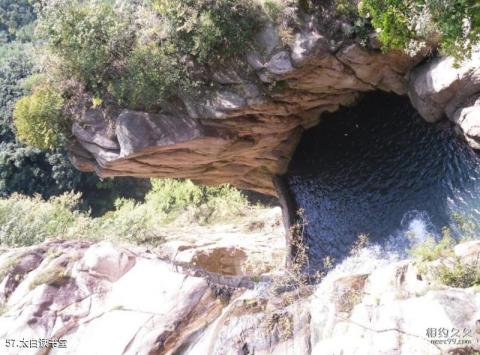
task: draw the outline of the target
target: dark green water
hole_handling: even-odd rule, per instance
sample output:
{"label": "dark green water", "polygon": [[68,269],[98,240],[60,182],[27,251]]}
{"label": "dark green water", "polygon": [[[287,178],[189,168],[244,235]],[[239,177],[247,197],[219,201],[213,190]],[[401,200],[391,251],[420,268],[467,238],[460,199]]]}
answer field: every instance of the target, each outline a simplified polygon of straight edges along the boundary
{"label": "dark green water", "polygon": [[455,230],[452,216],[458,213],[467,219],[476,220],[480,219],[480,157],[456,133],[450,123],[428,124],[420,118],[410,104],[408,98],[379,93],[367,95],[357,106],[324,117],[319,125],[306,132],[294,155],[287,174],[287,181],[297,207],[304,208],[307,221],[306,237],[309,247],[311,265],[316,266],[327,255],[333,256],[339,261],[345,256],[360,233],[368,233],[370,241],[386,251],[402,252],[412,243],[405,235],[413,231],[417,238],[425,238],[427,234],[439,235],[442,226],[450,226]]}

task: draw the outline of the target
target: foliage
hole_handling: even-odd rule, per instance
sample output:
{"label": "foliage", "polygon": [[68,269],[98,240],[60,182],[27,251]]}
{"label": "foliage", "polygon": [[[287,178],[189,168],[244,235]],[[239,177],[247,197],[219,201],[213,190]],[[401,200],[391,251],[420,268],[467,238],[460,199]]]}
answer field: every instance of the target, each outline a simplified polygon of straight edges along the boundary
{"label": "foliage", "polygon": [[188,75],[185,69],[178,60],[176,60],[174,55],[169,55],[169,49],[165,45],[162,47],[148,46],[136,48],[127,59],[127,63],[121,76],[110,84],[109,90],[122,106],[123,105],[134,108],[146,108],[148,109],[174,93],[186,91],[189,86],[193,86],[188,79]]}
{"label": "foliage", "polygon": [[49,47],[53,54],[59,56],[62,60],[61,64],[63,73],[67,77],[71,75],[86,84],[89,89],[98,90],[102,83],[112,74],[110,70],[114,67],[117,58],[122,59],[127,55],[133,43],[133,18],[130,7],[118,1],[100,0],[70,0],[66,1],[60,0],[53,0],[45,3],[42,9],[39,24],[39,32],[48,39]]}
{"label": "foliage", "polygon": [[28,53],[33,45],[27,43],[11,42],[0,46],[0,196],[6,196],[15,192],[31,195],[35,193],[41,193],[45,198],[57,193],[78,188],[81,184],[85,184],[89,179],[85,174],[75,171],[64,153],[59,151],[46,152],[18,143],[15,138],[12,117],[12,113],[16,100],[29,91],[29,87],[25,83],[33,72],[33,66]]}
{"label": "foliage", "polygon": [[28,96],[22,98],[16,102],[15,109],[13,115],[18,139],[23,142],[31,146],[42,149],[51,149],[60,146],[62,141],[62,133],[68,130],[67,123],[62,112],[64,100],[59,92],[50,87],[43,87],[38,89]]}
{"label": "foliage", "polygon": [[50,238],[59,238],[63,239],[74,238],[98,240],[99,238],[140,244],[147,242],[161,243],[160,228],[164,225],[176,222],[183,224],[202,224],[220,220],[231,219],[250,207],[244,196],[237,190],[229,186],[213,187],[203,187],[195,185],[190,181],[168,180],[152,180],[153,187],[147,195],[144,204],[123,198],[116,201],[116,209],[100,217],[92,218],[88,212],[83,212],[77,208],[81,202],[79,193],[69,193],[51,198],[47,202],[38,196],[31,198],[15,194],[6,199],[0,199],[0,245],[11,246],[33,245]]}
{"label": "foliage", "polygon": [[415,247],[410,251],[413,256],[422,263],[425,262],[430,262],[435,260],[441,257],[445,257],[453,255],[453,246],[455,245],[455,241],[452,237],[448,228],[444,228],[442,232],[442,238],[438,242],[431,236],[426,239],[426,241],[420,244]]}
{"label": "foliage", "polygon": [[6,41],[13,40],[20,33],[35,20],[36,17],[32,0],[0,0],[0,36]]}
{"label": "foliage", "polygon": [[21,87],[20,82],[30,75],[32,71],[32,64],[24,52],[29,46],[17,43],[11,43],[0,46],[0,139],[4,141],[13,139],[13,133],[11,129],[11,115],[15,101],[25,93],[25,90]]}
{"label": "foliage", "polygon": [[0,196],[5,197],[16,192],[32,196],[37,192],[46,198],[72,190],[85,192],[86,205],[91,208],[95,214],[101,213],[113,207],[113,200],[121,194],[136,198],[143,197],[136,180],[125,178],[107,179],[101,184],[99,178],[92,174],[81,173],[73,167],[64,151],[56,149],[52,151],[44,151],[19,143],[15,136],[15,131],[12,120],[12,112],[16,102],[21,96],[29,93],[33,89],[42,85],[46,81],[45,74],[35,73],[30,58],[31,44],[27,43],[11,42],[0,47]]}
{"label": "foliage", "polygon": [[16,255],[12,255],[6,258],[2,264],[0,264],[0,280],[4,280],[5,277],[12,272],[17,265],[18,265],[22,258],[22,254],[18,254]]}
{"label": "foliage", "polygon": [[67,194],[62,196],[50,199],[48,203],[43,202],[39,196],[32,198],[23,197],[19,195],[13,195],[8,199],[4,199],[0,200],[0,241],[2,245],[12,246],[31,245],[39,243],[50,237],[66,234],[68,229],[81,215],[79,212],[73,210],[74,204],[79,201],[80,196],[75,194]]}
{"label": "foliage", "polygon": [[[444,228],[442,232],[442,238],[438,241],[431,237],[421,244],[412,249],[411,252],[414,257],[419,271],[441,284],[453,287],[467,288],[480,285],[480,266],[478,256],[474,262],[461,260],[454,252],[454,248],[457,243],[448,228]],[[459,229],[463,230],[461,224]]]}
{"label": "foliage", "polygon": [[424,41],[434,38],[438,33],[441,51],[458,59],[462,59],[471,55],[472,47],[480,41],[480,3],[476,0],[416,0],[412,1],[394,0],[362,0],[359,6],[361,16],[370,17],[373,26],[379,30],[379,37],[383,44],[385,51],[394,48],[405,50],[409,49],[414,50]]}
{"label": "foliage", "polygon": [[356,14],[358,10],[355,2],[351,0],[335,0],[335,5],[337,13],[342,14],[349,15]]}
{"label": "foliage", "polygon": [[303,209],[297,210],[296,222],[290,228],[288,236],[288,240],[289,248],[288,253],[290,258],[287,262],[287,266],[280,275],[274,277],[270,286],[269,291],[273,296],[281,295],[286,303],[290,304],[300,297],[308,294],[312,291],[311,284],[315,282],[319,282],[325,275],[327,271],[333,267],[333,260],[329,257],[324,258],[323,270],[318,272],[313,275],[310,275],[308,248],[305,238],[305,229],[308,223]]}
{"label": "foliage", "polygon": [[475,286],[480,286],[480,266],[478,259],[472,263],[465,263],[457,257],[452,260],[450,260],[439,265],[436,271],[436,276],[441,283],[452,287],[463,288],[467,288]]}
{"label": "foliage", "polygon": [[232,58],[246,49],[257,23],[253,3],[247,0],[153,0],[154,7],[168,22],[170,41],[178,48],[179,52],[194,56],[201,63],[208,63],[215,59],[220,60]]}
{"label": "foliage", "polygon": [[361,13],[362,15],[371,17],[372,24],[377,28],[381,29],[379,37],[383,44],[385,49],[398,48],[405,48],[407,45],[410,39],[415,37],[414,29],[411,29],[409,16],[411,12],[410,6],[411,8],[410,2],[406,2],[401,0],[365,0],[361,2]]}
{"label": "foliage", "polygon": [[153,109],[171,95],[196,88],[198,80],[193,78],[191,67],[194,63],[207,64],[231,58],[245,51],[257,22],[254,4],[248,0],[180,0],[158,0],[125,2],[118,0],[48,0],[42,8],[39,19],[39,32],[47,41],[52,64],[57,62],[55,70],[61,74],[59,81],[74,78],[85,85],[87,90],[102,99],[111,98],[120,105],[138,109]]}
{"label": "foliage", "polygon": [[200,223],[209,223],[215,220],[219,220],[226,216],[234,215],[241,212],[242,208],[248,204],[246,197],[238,190],[228,185],[217,187],[200,186],[195,184],[188,180],[162,179],[152,179],[152,188],[151,192],[147,194],[146,199],[147,204],[163,214],[168,219],[175,218],[179,212],[189,209],[193,209],[193,218]]}
{"label": "foliage", "polygon": [[28,286],[30,291],[41,285],[45,285],[58,286],[56,287],[63,285],[72,279],[70,270],[69,270],[62,266],[51,266],[41,272],[43,273],[35,275],[35,278],[33,278]]}
{"label": "foliage", "polygon": [[267,15],[273,22],[277,22],[282,16],[284,12],[284,5],[281,1],[277,0],[264,0],[263,2],[263,6],[264,10]]}

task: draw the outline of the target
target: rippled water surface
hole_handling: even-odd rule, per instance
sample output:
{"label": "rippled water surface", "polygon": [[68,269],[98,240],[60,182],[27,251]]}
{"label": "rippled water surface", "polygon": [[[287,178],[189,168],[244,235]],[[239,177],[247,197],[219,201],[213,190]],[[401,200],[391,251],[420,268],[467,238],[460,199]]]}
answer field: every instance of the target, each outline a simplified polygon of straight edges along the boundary
{"label": "rippled water surface", "polygon": [[388,248],[405,249],[408,245],[407,230],[417,235],[438,234],[443,226],[450,226],[455,230],[454,216],[459,214],[468,220],[478,220],[480,216],[480,157],[455,133],[453,128],[448,122],[432,125],[423,121],[411,106],[408,99],[391,95],[374,93],[366,97],[355,107],[325,116],[320,124],[305,133],[290,164],[287,181],[297,206],[304,209],[307,221],[306,237],[309,245],[312,265],[317,265],[326,254],[340,259],[348,252],[359,233],[367,233],[372,243],[380,244],[384,250]]}

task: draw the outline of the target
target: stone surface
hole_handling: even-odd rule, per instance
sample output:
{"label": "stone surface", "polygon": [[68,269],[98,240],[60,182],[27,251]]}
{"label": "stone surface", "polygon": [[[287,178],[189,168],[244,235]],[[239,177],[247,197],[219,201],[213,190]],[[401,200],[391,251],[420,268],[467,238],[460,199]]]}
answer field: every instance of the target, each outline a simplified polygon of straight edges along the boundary
{"label": "stone surface", "polygon": [[463,133],[468,143],[475,149],[480,149],[480,47],[473,51],[472,58],[461,63],[455,63],[455,59],[448,57],[435,58],[413,70],[411,74],[408,93],[413,104],[422,116],[429,122],[437,122],[445,116],[457,125]]}
{"label": "stone surface", "polygon": [[[389,264],[379,268],[368,274],[350,275],[339,278],[331,277],[320,284],[311,299],[312,318],[311,322],[312,342],[312,354],[417,354],[474,353],[473,349],[479,350],[479,336],[476,332],[478,320],[480,316],[480,294],[472,288],[468,289],[451,288],[433,283],[420,274],[414,264],[408,261],[402,261]],[[445,339],[451,337],[454,329],[459,331],[459,335],[455,336],[457,344],[452,341],[443,343]],[[448,335],[443,337],[438,329],[448,329]],[[460,344],[463,339],[467,342]]]}
{"label": "stone surface", "polygon": [[88,99],[78,104],[73,132],[76,141],[70,148],[73,163],[82,171],[94,171],[102,177],[112,176],[161,177],[190,178],[199,183],[208,184],[230,183],[238,187],[276,195],[271,177],[284,173],[303,130],[317,124],[322,113],[355,103],[360,93],[378,89],[403,94],[407,91],[405,74],[422,59],[421,55],[415,58],[396,52],[385,54],[374,48],[365,48],[345,38],[337,21],[327,25],[307,16],[292,29],[291,43],[282,43],[279,29],[273,24],[268,24],[255,35],[253,49],[235,62],[211,69],[212,86],[204,89],[202,94],[194,96],[181,94],[156,113],[135,112],[110,107],[88,108]]}
{"label": "stone surface", "polygon": [[[282,281],[281,274],[271,274],[271,278],[250,280],[250,276],[224,276],[203,270],[196,265],[161,260],[156,252],[138,247],[120,247],[104,242],[96,244],[76,241],[55,241],[32,247],[15,249],[0,254],[3,283],[21,270],[25,272],[9,295],[4,299],[0,319],[0,338],[5,339],[29,340],[58,338],[66,340],[66,349],[50,349],[49,354],[202,354],[221,355],[254,354],[296,355],[319,354],[472,354],[480,349],[477,329],[480,317],[480,295],[475,288],[464,289],[435,284],[418,271],[414,263],[407,260],[369,267],[369,271],[357,274],[339,266],[331,272],[316,286],[297,284],[293,291],[277,292]],[[455,247],[456,255],[465,258],[478,253],[480,241],[471,241]],[[59,266],[68,271],[68,276],[61,281],[43,277]],[[18,348],[7,348],[2,344],[2,355],[18,354]],[[22,354],[40,354],[39,349],[22,349]],[[447,338],[455,338],[457,342],[445,342],[445,330],[449,332]],[[219,267],[218,272],[229,273]],[[42,275],[44,282],[37,282]]]}
{"label": "stone surface", "polygon": [[455,256],[459,257],[463,262],[474,263],[480,263],[480,241],[471,241],[462,243],[455,246],[454,250]]}
{"label": "stone surface", "polygon": [[451,120],[457,124],[461,129],[468,143],[472,148],[476,149],[480,149],[480,95],[476,96],[478,97],[473,97],[463,103],[463,105],[456,110],[451,117]]}
{"label": "stone surface", "polygon": [[281,221],[282,213],[279,206],[271,209],[260,209],[254,212],[255,217],[244,220],[240,219],[221,225],[215,225],[206,227],[198,226],[183,227],[179,225],[160,232],[164,237],[164,243],[154,251],[163,258],[180,265],[191,265],[208,271],[226,275],[253,275],[258,276],[272,271],[284,264],[286,255],[286,245],[284,228]]}
{"label": "stone surface", "polygon": [[125,250],[119,250],[115,248],[110,244],[106,242],[107,243],[100,243],[89,248],[80,262],[76,264],[76,270],[87,272],[99,278],[105,278],[112,282],[116,281],[131,268],[134,266],[135,258],[132,254]]}

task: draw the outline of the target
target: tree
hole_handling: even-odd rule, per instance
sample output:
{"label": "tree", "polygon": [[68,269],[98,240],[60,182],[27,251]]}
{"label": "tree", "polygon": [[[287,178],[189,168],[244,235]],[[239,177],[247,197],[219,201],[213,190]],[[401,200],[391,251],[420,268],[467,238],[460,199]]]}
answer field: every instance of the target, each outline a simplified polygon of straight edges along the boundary
{"label": "tree", "polygon": [[22,29],[31,24],[36,18],[36,16],[32,0],[0,0],[0,34],[4,41],[9,41],[15,39]]}
{"label": "tree", "polygon": [[30,96],[24,96],[16,102],[13,114],[14,121],[16,128],[17,137],[20,141],[33,147],[45,150],[60,147],[62,142],[62,132],[68,131],[68,123],[64,117],[62,111],[64,100],[61,93],[49,86],[37,88]]}
{"label": "tree", "polygon": [[405,50],[416,50],[422,42],[438,37],[441,51],[460,60],[470,56],[473,47],[480,42],[480,3],[476,0],[362,0],[359,5],[360,15],[370,18],[373,26],[379,30],[379,37],[383,44],[385,51],[394,48]]}
{"label": "tree", "polygon": [[[136,199],[140,198],[145,194],[148,184],[129,178],[100,180],[96,175],[78,172],[70,162],[65,151],[58,149],[44,151],[21,143],[17,140],[12,118],[12,111],[18,99],[30,93],[30,89],[26,84],[34,71],[34,66],[31,59],[32,44],[15,41],[11,41],[0,46],[0,197],[6,197],[13,193],[19,193],[29,195],[39,194],[46,198],[73,190],[83,193],[85,201],[84,208],[92,208],[94,213],[99,214],[112,208],[115,199],[119,196],[129,196]],[[6,5],[19,5],[27,3],[18,0],[10,1],[0,0],[0,9],[4,10]],[[11,28],[18,28],[26,22],[13,23]]]}

